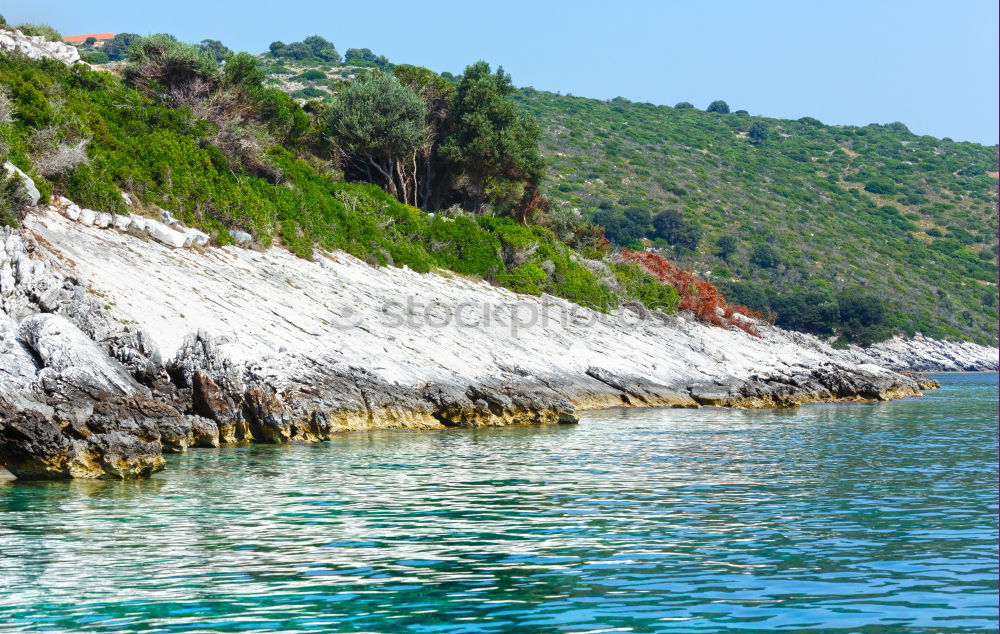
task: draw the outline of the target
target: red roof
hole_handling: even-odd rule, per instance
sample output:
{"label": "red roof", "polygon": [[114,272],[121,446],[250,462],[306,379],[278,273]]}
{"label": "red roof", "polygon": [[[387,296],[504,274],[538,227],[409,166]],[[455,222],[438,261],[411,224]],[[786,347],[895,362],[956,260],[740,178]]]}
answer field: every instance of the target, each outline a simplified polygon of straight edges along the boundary
{"label": "red roof", "polygon": [[112,39],[116,37],[116,35],[112,33],[102,33],[98,34],[93,34],[70,36],[66,36],[63,38],[65,43],[84,43],[88,38],[92,37],[99,41]]}

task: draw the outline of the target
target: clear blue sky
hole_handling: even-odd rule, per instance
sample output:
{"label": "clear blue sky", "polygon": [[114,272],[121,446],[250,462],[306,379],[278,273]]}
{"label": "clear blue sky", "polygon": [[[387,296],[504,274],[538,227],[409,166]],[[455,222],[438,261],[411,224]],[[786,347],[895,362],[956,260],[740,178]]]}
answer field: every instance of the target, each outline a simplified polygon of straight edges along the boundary
{"label": "clear blue sky", "polygon": [[816,117],[826,123],[857,124],[903,121],[914,133],[994,144],[998,138],[998,10],[997,0],[713,0],[621,0],[617,2],[581,0],[436,1],[244,0],[0,0],[0,12],[11,22],[47,22],[65,34],[104,32],[170,33],[185,41],[217,38],[233,49],[262,53],[272,40],[295,41],[315,33],[332,40],[342,54],[348,47],[368,47],[392,60],[457,73],[478,58],[504,66],[518,85],[599,98],[624,97],[661,104],[689,101],[702,108],[714,99],[723,98],[735,109],[781,118]]}

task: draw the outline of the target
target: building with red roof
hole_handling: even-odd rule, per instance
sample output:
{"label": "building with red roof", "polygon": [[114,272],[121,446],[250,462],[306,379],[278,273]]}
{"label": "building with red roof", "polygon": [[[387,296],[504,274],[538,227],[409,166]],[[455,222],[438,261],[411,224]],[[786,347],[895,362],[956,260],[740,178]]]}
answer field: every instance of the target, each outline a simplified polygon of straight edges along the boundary
{"label": "building with red roof", "polygon": [[98,34],[90,34],[84,35],[66,36],[63,38],[65,43],[76,45],[80,45],[85,43],[87,39],[93,37],[96,41],[94,46],[99,47],[103,45],[108,40],[114,39],[117,34],[109,33],[100,33]]}

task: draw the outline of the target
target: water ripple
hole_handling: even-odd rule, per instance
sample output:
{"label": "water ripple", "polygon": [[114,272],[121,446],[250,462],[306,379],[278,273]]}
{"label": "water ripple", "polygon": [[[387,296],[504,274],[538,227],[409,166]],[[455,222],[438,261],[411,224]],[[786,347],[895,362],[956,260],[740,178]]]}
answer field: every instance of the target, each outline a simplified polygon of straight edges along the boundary
{"label": "water ripple", "polygon": [[995,375],[954,375],[927,398],[876,405],[816,406],[794,411],[678,410],[614,410],[590,414],[577,427],[354,433],[324,444],[199,450],[171,458],[169,470],[144,482],[0,483],[0,628],[4,631],[169,632],[221,631],[464,632],[758,631],[783,629],[835,631],[989,631],[997,628],[997,392]]}

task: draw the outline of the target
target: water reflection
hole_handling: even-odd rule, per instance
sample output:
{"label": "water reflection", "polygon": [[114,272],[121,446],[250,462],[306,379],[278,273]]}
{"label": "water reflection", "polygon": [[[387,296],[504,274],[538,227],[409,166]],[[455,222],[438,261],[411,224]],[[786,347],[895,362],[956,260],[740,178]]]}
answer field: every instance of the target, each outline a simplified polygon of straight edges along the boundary
{"label": "water reflection", "polygon": [[996,629],[996,376],[961,374],[928,398],[877,405],[821,406],[779,411],[691,410],[614,410],[588,415],[578,427],[356,433],[323,444],[194,451],[171,459],[170,470],[144,482],[0,483],[0,620],[24,630],[268,631],[583,631],[612,628],[691,631],[791,629]]}

